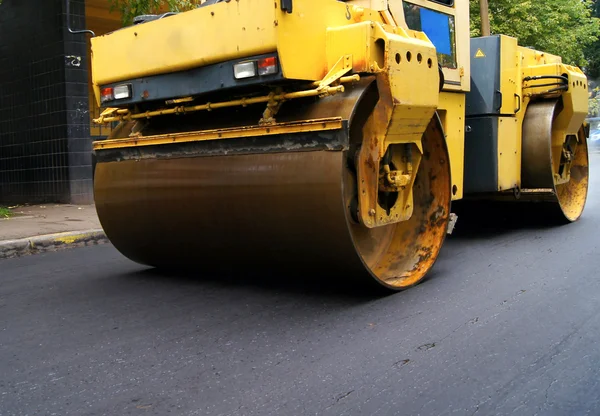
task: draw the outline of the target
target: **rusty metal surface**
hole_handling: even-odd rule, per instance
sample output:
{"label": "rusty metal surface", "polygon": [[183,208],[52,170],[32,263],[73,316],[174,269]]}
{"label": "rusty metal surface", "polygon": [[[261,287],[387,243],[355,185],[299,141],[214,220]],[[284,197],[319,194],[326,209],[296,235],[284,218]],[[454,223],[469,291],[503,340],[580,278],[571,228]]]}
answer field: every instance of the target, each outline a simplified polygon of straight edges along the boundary
{"label": "rusty metal surface", "polygon": [[384,285],[393,288],[407,288],[419,283],[433,266],[444,242],[449,223],[451,196],[451,184],[449,156],[439,120],[435,116],[431,121],[422,140],[424,152],[413,186],[413,212],[409,220],[373,228],[355,224],[350,225],[355,245],[363,261]]}
{"label": "rusty metal surface", "polygon": [[557,185],[555,189],[556,195],[560,205],[561,210],[568,221],[575,221],[581,216],[585,207],[587,201],[589,181],[589,158],[587,142],[583,127],[582,127],[578,134],[579,141],[576,147],[574,160],[570,172],[570,178],[569,182]]}
{"label": "rusty metal surface", "polygon": [[420,281],[435,261],[446,232],[450,197],[449,178],[439,174],[447,165],[447,159],[441,164],[435,149],[426,163],[440,167],[430,172],[422,170],[414,189],[419,204],[411,221],[372,229],[351,222],[348,217],[348,196],[352,188],[351,179],[345,166],[345,151],[317,151],[175,159],[148,159],[98,163],[95,175],[96,206],[102,226],[115,247],[131,260],[154,266],[195,268],[200,273],[232,271],[269,270],[282,273],[282,278],[300,273],[319,273],[326,279],[337,279],[342,284],[358,278],[365,282],[373,277],[389,288],[404,288]]}
{"label": "rusty metal surface", "polygon": [[174,159],[192,157],[251,154],[278,153],[322,150],[337,151],[348,149],[349,145],[348,138],[348,121],[343,121],[341,129],[315,132],[300,132],[292,134],[269,135],[222,140],[204,140],[184,142],[174,142],[160,145],[114,148],[107,148],[95,153],[97,162],[105,162],[148,159]]}
{"label": "rusty metal surface", "polygon": [[[96,206],[102,226],[117,249],[134,261],[154,266],[194,268],[202,273],[236,270],[241,273],[257,270],[274,270],[286,278],[303,273],[318,273],[325,279],[336,279],[342,284],[350,283],[354,278],[367,282],[377,281],[387,288],[402,289],[418,283],[433,266],[445,237],[448,225],[451,186],[448,154],[439,120],[434,117],[423,139],[424,156],[415,180],[413,217],[407,221],[370,229],[351,219],[350,210],[358,188],[354,174],[348,164],[353,147],[341,149],[318,149],[234,154],[188,154],[183,157],[156,148],[154,157],[106,159],[99,151],[95,174],[95,190]],[[321,116],[341,115],[352,119],[350,135],[359,134],[366,115],[356,112],[364,90],[354,92],[354,98],[340,101],[344,106],[306,109],[303,114],[317,113]]]}
{"label": "rusty metal surface", "polygon": [[316,132],[341,129],[343,126],[342,118],[325,118],[317,120],[308,120],[303,122],[285,123],[280,123],[267,126],[253,126],[241,128],[208,130],[177,133],[153,136],[131,137],[127,137],[118,139],[104,140],[97,141],[93,143],[94,150],[103,149],[111,149],[131,147],[151,146],[167,144],[193,142],[215,140],[223,140],[235,138],[256,137],[263,137],[284,134],[288,134],[310,132]]}
{"label": "rusty metal surface", "polygon": [[[121,122],[113,131],[108,140],[126,139],[132,134],[139,138],[157,136],[172,136],[177,137],[192,132],[216,134],[222,129],[226,133],[235,129],[246,129],[266,128],[266,126],[260,126],[259,122],[262,117],[265,108],[263,104],[256,104],[242,107],[216,109],[210,112],[202,112],[174,115],[166,115],[149,120],[129,120]],[[357,81],[346,85],[344,93],[322,98],[312,97],[307,97],[283,103],[276,116],[277,123],[286,124],[301,124],[309,120],[332,119],[353,120],[356,109],[356,104],[362,97],[370,84],[375,81],[375,76],[366,76]],[[100,142],[95,142],[95,148],[101,149]]]}
{"label": "rusty metal surface", "polygon": [[95,179],[96,205],[102,226],[117,249],[134,261],[155,266],[173,266],[192,267],[203,273],[235,268],[242,272],[248,268],[277,269],[283,273],[300,270],[330,274],[364,273],[354,252],[346,224],[341,188],[342,153],[322,151],[177,159],[152,159],[98,164]]}

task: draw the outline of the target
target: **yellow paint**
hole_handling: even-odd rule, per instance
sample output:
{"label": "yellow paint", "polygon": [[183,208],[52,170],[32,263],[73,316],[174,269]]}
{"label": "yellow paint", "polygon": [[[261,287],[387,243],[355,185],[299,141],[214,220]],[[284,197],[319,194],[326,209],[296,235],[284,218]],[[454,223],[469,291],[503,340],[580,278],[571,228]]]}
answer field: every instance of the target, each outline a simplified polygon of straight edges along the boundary
{"label": "yellow paint", "polygon": [[346,56],[341,56],[338,60],[333,66],[329,67],[330,69],[328,73],[321,82],[317,83],[319,88],[323,88],[328,86],[337,81],[346,74],[353,69],[352,66],[352,55],[344,55]]}
{"label": "yellow paint", "polygon": [[520,124],[516,117],[498,117],[498,147],[497,151],[498,157],[498,191],[503,191],[509,189],[513,189],[520,186],[520,178],[521,156],[520,147],[521,135]]}
{"label": "yellow paint", "polygon": [[[381,100],[364,128],[363,144],[360,151],[358,175],[359,215],[362,223],[368,227],[374,227],[406,220],[411,216],[413,208],[412,197],[412,188],[423,150],[421,139],[438,105],[439,95],[439,74],[435,49],[423,33],[413,33],[397,27],[393,32],[387,31],[384,24],[372,22],[366,22],[329,30],[327,40],[328,67],[339,57],[351,55],[354,69],[375,72]],[[401,159],[394,159],[399,171],[393,174],[405,177],[406,185],[399,192],[398,200],[389,213],[382,209],[377,201],[380,184],[380,170],[384,168],[379,161],[392,146],[397,157],[406,156]],[[407,158],[409,163],[399,162]]]}
{"label": "yellow paint", "polygon": [[326,56],[327,68],[332,68],[342,56],[350,56],[351,60],[352,70],[356,72],[363,72],[378,71],[384,66],[383,59],[384,50],[383,47],[378,55],[374,37],[374,31],[369,22],[363,22],[345,26],[329,28],[326,33]]}
{"label": "yellow paint", "polygon": [[558,170],[563,144],[567,135],[572,134],[576,135],[584,122],[588,112],[587,81],[582,71],[578,68],[562,64],[559,56],[519,46],[517,39],[502,35],[500,37],[501,45],[500,90],[503,96],[501,114],[509,117],[498,118],[498,191],[510,190],[521,186],[521,152],[523,120],[529,104],[534,96],[554,88],[550,86],[529,88],[536,85],[558,82],[558,80],[548,79],[525,81],[525,77],[544,76],[561,76],[565,73],[569,80],[567,91],[557,91],[549,95],[548,99],[562,97],[564,108],[556,120],[553,136],[553,158],[555,170]]}
{"label": "yellow paint", "polygon": [[[566,133],[576,135],[580,127],[585,120],[588,112],[588,92],[587,79],[584,73],[579,68],[559,63],[552,64],[534,65],[523,68],[523,76],[550,75],[558,75],[567,74],[569,81],[568,85],[569,89],[561,95],[566,109],[559,117],[558,127]],[[549,89],[549,87],[534,88],[527,89],[527,93],[534,93],[543,91]],[[534,81],[527,83],[532,85],[549,82],[546,79],[546,82]]]}
{"label": "yellow paint", "polygon": [[389,88],[394,102],[385,141],[381,141],[380,156],[386,151],[384,144],[414,142],[418,143],[438,104],[438,93],[439,75],[435,50],[425,36],[413,37],[406,31],[400,28],[394,33],[387,32],[381,23],[363,22],[337,28],[329,29],[327,33],[327,57],[328,67],[333,67],[342,56],[352,56],[352,69],[356,72],[369,72],[384,73],[386,77],[385,88]]}
{"label": "yellow paint", "polygon": [[[465,93],[470,90],[470,59],[489,59],[481,48],[473,54],[469,47],[468,1],[458,1],[451,7],[426,0],[409,0],[414,4],[451,15],[455,18],[456,69],[442,68],[446,82],[443,92],[439,92],[438,62],[435,48],[424,33],[408,30],[401,0],[306,0],[294,2],[294,13],[280,11],[278,1],[246,0],[242,2],[224,2],[154,22],[124,29],[92,40],[94,89],[98,100],[100,84],[162,73],[173,72],[261,53],[277,52],[284,77],[308,81],[307,86],[315,89],[281,94],[282,99],[319,96],[324,92],[343,93],[339,77],[375,75],[381,98],[365,129],[370,135],[365,138],[360,157],[361,221],[369,227],[396,220],[383,217],[377,203],[380,161],[390,146],[411,160],[402,166],[408,170],[418,167],[423,152],[421,139],[436,111],[443,125],[450,159],[454,200],[463,198],[464,157]],[[536,82],[524,81],[525,77],[566,74],[569,80],[568,90],[554,93],[555,98],[561,96],[566,108],[557,119],[557,131],[553,138],[556,162],[565,136],[577,133],[587,114],[587,81],[581,69],[562,64],[560,57],[519,46],[516,38],[501,36],[500,88],[503,98],[498,127],[498,191],[520,186],[522,123],[532,97],[548,88],[530,88]],[[206,140],[295,131],[315,131],[339,127],[338,121],[326,121],[327,128],[311,125],[316,120],[309,120],[301,127],[288,125],[275,127],[270,133],[252,128],[196,132],[148,138],[128,138],[94,143],[94,149],[171,143],[175,141]],[[263,96],[209,104],[160,108],[142,114],[129,109],[110,110],[100,121],[125,120],[152,116],[271,102],[273,97]],[[412,175],[398,171],[389,173],[407,186],[399,200],[407,205],[394,210],[401,219],[410,213]]]}
{"label": "yellow paint", "polygon": [[76,234],[78,235],[74,235],[56,238],[55,239],[54,241],[57,242],[65,244],[72,244],[82,239],[84,239],[91,236],[91,234]]}
{"label": "yellow paint", "polygon": [[453,189],[452,200],[462,199],[463,195],[464,169],[464,148],[465,142],[464,138],[465,118],[465,95],[461,93],[457,93],[443,92],[440,96],[440,102],[438,112],[443,126],[450,159],[451,169],[451,176]]}
{"label": "yellow paint", "polygon": [[[249,0],[242,2],[224,2],[144,24],[126,28],[92,39],[92,79],[97,103],[99,103],[99,85],[147,76],[184,70],[242,57],[277,51],[284,76],[288,78],[316,81],[322,79],[339,57],[331,49],[335,45],[328,39],[329,32],[361,22],[381,23],[387,32],[403,31],[402,36],[409,35],[419,40],[428,39],[421,32],[404,31],[402,22],[399,27],[390,26],[404,17],[396,8],[402,6],[400,1],[389,2],[389,11],[381,10],[387,2],[382,0],[374,0],[372,9],[333,0],[307,0],[294,3],[294,11],[291,15],[278,9],[278,3],[265,0]],[[460,87],[448,84],[447,88],[469,91],[468,42],[468,25],[464,27],[466,5],[458,4],[455,9],[422,0],[414,0],[430,8],[454,15],[456,19],[457,57],[459,69],[454,70],[444,69],[446,80],[461,83]],[[358,50],[368,45],[364,42],[354,45]],[[355,62],[369,52],[364,50],[362,55],[355,58]]]}
{"label": "yellow paint", "polygon": [[388,11],[388,0],[350,0],[346,2],[352,5],[352,6],[356,6],[365,8],[377,11]]}
{"label": "yellow paint", "polygon": [[521,87],[522,83],[520,78],[517,49],[517,39],[505,36],[501,36],[500,43],[501,62],[500,63],[500,83],[502,95],[502,106],[499,112],[504,115],[514,115],[518,107],[516,95],[521,93]]}
{"label": "yellow paint", "polygon": [[[422,136],[439,103],[439,73],[435,49],[426,38],[415,39],[400,31],[399,34],[386,34],[387,63],[386,70],[394,103],[391,119],[386,136],[386,143],[393,143],[420,142]],[[382,29],[379,36],[384,37]],[[385,149],[382,149],[382,156]]]}
{"label": "yellow paint", "polygon": [[[566,74],[569,80],[568,85],[568,90],[561,94],[564,108],[554,122],[552,138],[552,154],[554,174],[558,176],[563,144],[569,135],[577,135],[587,116],[588,110],[588,91],[587,80],[582,71],[578,68],[560,63],[560,57],[533,55],[529,52],[524,61],[538,64],[523,68],[523,76],[554,75],[556,76]],[[549,87],[534,88],[524,89],[525,99],[529,100],[528,94],[538,93],[548,89]],[[557,184],[568,179],[568,172],[561,179],[557,178]],[[531,81],[526,84],[533,85],[541,81]],[[557,98],[559,93],[554,94]]]}
{"label": "yellow paint", "polygon": [[274,1],[256,0],[246,0],[241,2],[220,3],[148,23],[125,28],[103,36],[92,38],[92,64],[93,84],[99,85],[156,74],[179,71],[241,57],[271,52],[277,49]]}
{"label": "yellow paint", "polygon": [[345,53],[339,54],[329,62],[327,58],[330,54],[327,42],[328,28],[337,28],[349,25],[355,24],[357,19],[382,22],[380,14],[372,10],[366,10],[360,11],[343,2],[327,0],[294,1],[294,14],[288,14],[277,9],[276,16],[277,25],[276,29],[277,47],[284,76],[288,78],[307,80],[319,80],[324,78],[333,64]]}

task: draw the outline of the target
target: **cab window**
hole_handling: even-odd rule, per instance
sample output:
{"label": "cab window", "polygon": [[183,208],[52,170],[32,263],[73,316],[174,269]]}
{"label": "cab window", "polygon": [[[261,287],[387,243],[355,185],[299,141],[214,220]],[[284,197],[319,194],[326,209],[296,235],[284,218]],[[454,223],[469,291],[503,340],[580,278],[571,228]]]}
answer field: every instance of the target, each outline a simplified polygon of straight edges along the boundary
{"label": "cab window", "polygon": [[[453,16],[433,10],[422,7],[405,1],[403,5],[406,23],[409,29],[424,32],[435,46],[437,51],[438,60],[442,67],[453,69],[457,69],[456,54],[455,23]],[[446,3],[445,1],[439,0],[438,3]]]}

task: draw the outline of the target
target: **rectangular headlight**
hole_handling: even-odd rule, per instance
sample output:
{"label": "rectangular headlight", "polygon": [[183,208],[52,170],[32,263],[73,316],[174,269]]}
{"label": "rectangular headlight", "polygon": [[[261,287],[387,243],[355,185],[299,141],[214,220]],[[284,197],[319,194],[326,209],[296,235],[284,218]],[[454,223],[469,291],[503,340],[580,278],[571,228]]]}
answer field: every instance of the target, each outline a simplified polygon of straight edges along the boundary
{"label": "rectangular headlight", "polygon": [[113,89],[114,99],[116,100],[130,98],[131,96],[131,86],[128,84],[122,84],[124,85],[119,85],[114,87]]}
{"label": "rectangular headlight", "polygon": [[233,66],[234,70],[234,78],[239,79],[250,78],[256,76],[256,66],[254,61],[249,62],[245,62],[236,64]]}

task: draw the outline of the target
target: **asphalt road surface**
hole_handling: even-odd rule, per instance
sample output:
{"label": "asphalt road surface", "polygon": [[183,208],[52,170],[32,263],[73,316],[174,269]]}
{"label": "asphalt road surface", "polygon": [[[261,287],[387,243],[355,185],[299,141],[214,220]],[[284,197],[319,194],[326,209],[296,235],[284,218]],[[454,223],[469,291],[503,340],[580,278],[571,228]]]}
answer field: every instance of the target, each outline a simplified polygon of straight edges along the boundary
{"label": "asphalt road surface", "polygon": [[[588,205],[581,221],[564,227],[462,227],[445,244],[441,257],[428,279],[417,287],[402,293],[380,296],[326,286],[256,277],[201,277],[158,274],[125,259],[110,245],[0,261],[0,416],[13,415],[529,415],[600,415],[600,259],[598,247],[600,224],[600,168],[594,168]],[[600,167],[600,156],[591,158]]]}

